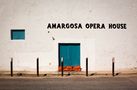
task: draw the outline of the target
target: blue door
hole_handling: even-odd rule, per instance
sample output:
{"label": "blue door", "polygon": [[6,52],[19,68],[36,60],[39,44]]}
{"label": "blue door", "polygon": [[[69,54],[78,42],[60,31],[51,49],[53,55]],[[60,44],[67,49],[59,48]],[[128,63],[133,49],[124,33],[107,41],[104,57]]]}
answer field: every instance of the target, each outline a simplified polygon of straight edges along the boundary
{"label": "blue door", "polygon": [[63,43],[59,44],[59,67],[61,64],[61,59],[63,56],[64,63],[64,67],[70,66],[71,67],[80,66],[80,44],[71,44],[67,43],[69,44],[64,43],[62,44]]}

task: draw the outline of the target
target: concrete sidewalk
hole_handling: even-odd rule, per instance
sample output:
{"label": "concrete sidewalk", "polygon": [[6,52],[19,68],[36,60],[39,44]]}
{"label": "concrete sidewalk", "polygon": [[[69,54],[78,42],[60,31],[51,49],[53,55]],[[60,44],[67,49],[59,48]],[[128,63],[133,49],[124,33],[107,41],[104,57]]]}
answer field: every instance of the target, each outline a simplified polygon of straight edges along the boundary
{"label": "concrete sidewalk", "polygon": [[[37,77],[37,73],[35,72],[21,71],[14,71],[13,73],[13,77]],[[103,71],[105,72],[101,71],[97,71],[99,72],[91,71],[93,72],[89,71],[88,74],[89,77],[112,77],[112,72],[108,71],[110,72]],[[39,72],[39,77],[62,77],[61,74],[62,73],[57,71],[55,72]],[[64,72],[64,77],[85,77],[86,76],[86,72],[84,71],[80,71],[82,72]],[[127,71],[119,72],[116,71],[115,73],[115,77],[119,77],[123,76],[121,77],[130,76],[137,76],[137,71],[129,71],[131,72]],[[11,76],[9,71],[0,71],[0,77],[10,77]]]}
{"label": "concrete sidewalk", "polygon": [[90,74],[87,76],[84,74],[73,74],[67,75],[69,74],[64,74],[62,77],[61,74],[47,74],[45,75],[46,74],[41,74],[38,76],[35,74],[15,74],[11,77],[11,75],[10,74],[6,74],[0,75],[0,78],[90,78],[103,77],[136,77],[137,75],[136,73],[129,74],[127,73],[125,74],[118,74],[114,76],[113,76],[110,74]]}

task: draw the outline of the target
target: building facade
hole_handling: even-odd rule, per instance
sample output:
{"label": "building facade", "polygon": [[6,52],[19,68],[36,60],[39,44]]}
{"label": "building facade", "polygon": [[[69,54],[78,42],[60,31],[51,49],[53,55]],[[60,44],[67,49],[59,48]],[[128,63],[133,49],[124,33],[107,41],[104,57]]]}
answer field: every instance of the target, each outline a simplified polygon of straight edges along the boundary
{"label": "building facade", "polygon": [[[0,0],[0,46],[0,71],[9,71],[11,58],[13,58],[14,66],[15,71],[36,71],[36,61],[38,57],[39,60],[40,71],[58,71],[60,67],[61,57],[64,61],[64,65],[70,70],[75,71],[85,71],[86,57],[89,61],[89,71],[111,71],[112,59],[114,56],[116,65],[116,70],[124,71],[128,71],[137,70],[137,17],[137,0],[118,0],[120,1],[112,0]],[[80,23],[82,26],[82,28],[65,28],[58,27],[54,28],[48,28],[49,23],[57,24],[60,23],[67,24],[71,24]],[[121,26],[114,26],[113,28],[109,28],[108,24],[121,24]],[[93,24],[90,28],[86,27],[85,24]],[[104,24],[105,28],[101,25]],[[95,24],[101,24],[99,25],[94,25]]]}

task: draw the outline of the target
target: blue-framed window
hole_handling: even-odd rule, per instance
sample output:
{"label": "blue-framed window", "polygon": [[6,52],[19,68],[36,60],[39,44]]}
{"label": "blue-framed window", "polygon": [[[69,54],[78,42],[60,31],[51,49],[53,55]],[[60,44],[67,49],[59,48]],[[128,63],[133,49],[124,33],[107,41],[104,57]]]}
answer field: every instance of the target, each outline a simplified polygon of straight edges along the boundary
{"label": "blue-framed window", "polygon": [[25,29],[12,29],[11,32],[11,40],[25,40]]}

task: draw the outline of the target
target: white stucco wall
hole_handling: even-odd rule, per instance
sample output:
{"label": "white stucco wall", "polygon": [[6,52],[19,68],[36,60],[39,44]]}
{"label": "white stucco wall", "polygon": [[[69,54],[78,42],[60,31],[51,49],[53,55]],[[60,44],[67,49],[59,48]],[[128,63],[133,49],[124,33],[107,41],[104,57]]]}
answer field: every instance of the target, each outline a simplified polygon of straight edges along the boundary
{"label": "white stucco wall", "polygon": [[[112,57],[116,57],[116,70],[136,70],[137,66],[137,30],[136,32],[137,24],[137,0],[0,0],[0,70],[5,71],[9,70],[10,58],[13,57],[14,59],[14,70],[23,71],[34,71],[36,67],[36,58],[39,57],[40,59],[40,71],[58,71],[58,43],[81,43],[81,64],[82,70],[85,70],[85,58],[89,56],[89,71],[111,71],[111,65]],[[46,26],[49,23],[59,23],[83,23],[81,24],[90,23],[105,23],[106,25],[109,23],[127,23],[127,30],[96,30],[91,29],[87,30],[88,29],[73,30],[67,29],[69,30],[47,30]],[[10,39],[10,29],[25,29],[25,40],[15,41]],[[53,36],[56,40],[51,40]],[[50,33],[47,32],[50,31]]]}

